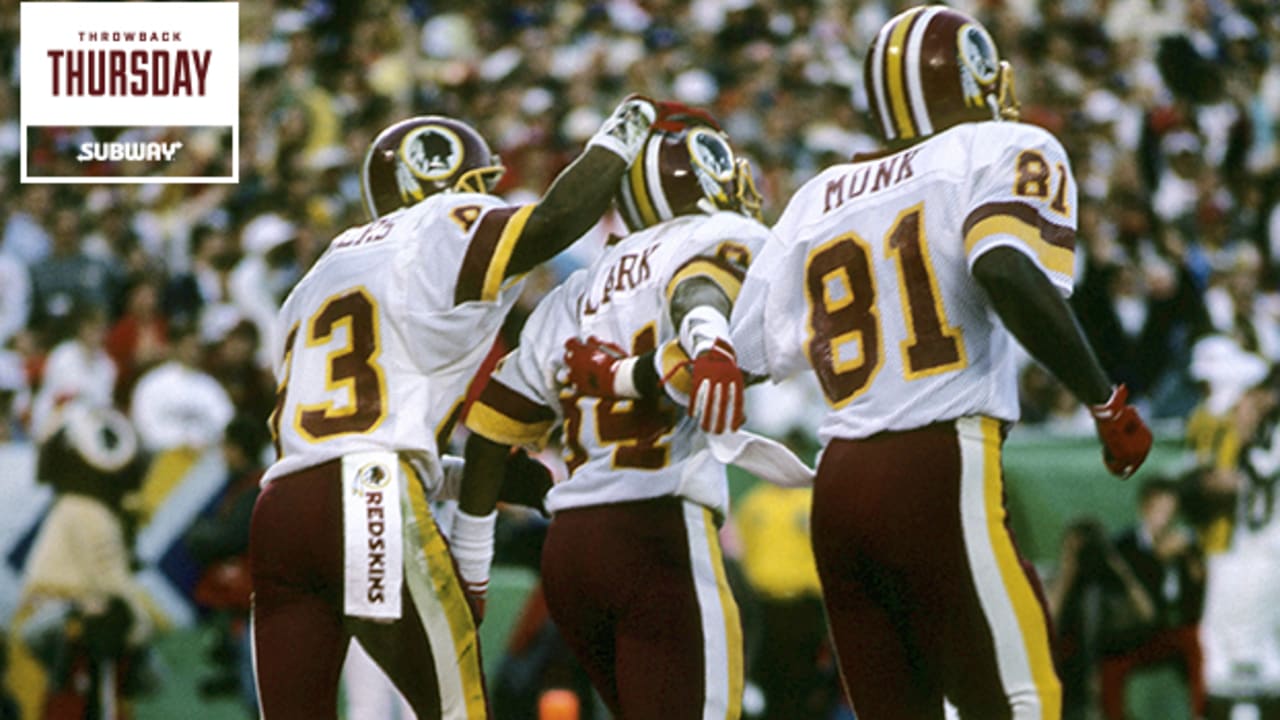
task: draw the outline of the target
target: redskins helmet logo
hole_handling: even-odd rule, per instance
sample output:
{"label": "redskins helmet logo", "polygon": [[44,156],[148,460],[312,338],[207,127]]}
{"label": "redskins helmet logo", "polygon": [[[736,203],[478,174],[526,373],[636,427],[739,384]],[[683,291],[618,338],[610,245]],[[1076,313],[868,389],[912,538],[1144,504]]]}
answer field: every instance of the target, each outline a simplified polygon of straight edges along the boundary
{"label": "redskins helmet logo", "polygon": [[439,125],[429,125],[415,130],[407,134],[401,144],[400,155],[404,163],[418,179],[434,181],[447,179],[460,168],[464,157],[463,141],[452,131]]}
{"label": "redskins helmet logo", "polygon": [[718,182],[727,182],[732,179],[734,171],[734,161],[732,151],[722,137],[713,130],[699,127],[690,130],[687,139],[690,156],[696,167]]}
{"label": "redskins helmet logo", "polygon": [[725,190],[726,184],[733,182],[736,168],[732,151],[725,140],[719,133],[707,128],[698,127],[690,130],[686,139],[689,154],[695,174],[705,196],[722,204],[728,200]]}
{"label": "redskins helmet logo", "polygon": [[994,42],[984,28],[972,23],[966,23],[958,30],[957,43],[960,59],[961,80],[966,102],[979,107],[985,104],[984,87],[989,87],[997,81],[1000,66]]}

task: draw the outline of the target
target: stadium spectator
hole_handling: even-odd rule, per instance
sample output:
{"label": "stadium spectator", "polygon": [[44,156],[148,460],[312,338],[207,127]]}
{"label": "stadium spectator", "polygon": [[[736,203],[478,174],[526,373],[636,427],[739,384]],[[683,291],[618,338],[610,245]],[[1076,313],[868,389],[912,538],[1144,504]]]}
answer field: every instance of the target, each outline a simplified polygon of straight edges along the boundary
{"label": "stadium spectator", "polygon": [[7,347],[10,339],[27,328],[30,313],[31,299],[30,281],[26,265],[16,257],[0,253],[0,349]]}
{"label": "stadium spectator", "polygon": [[248,562],[248,548],[251,517],[264,467],[262,454],[267,444],[266,428],[253,417],[240,415],[233,419],[227,427],[222,445],[222,453],[226,468],[225,483],[212,511],[196,520],[183,536],[184,544],[202,570],[193,593],[196,603],[210,613],[200,623],[213,632],[208,654],[214,665],[214,673],[200,682],[202,695],[213,696],[224,694],[235,695],[251,713],[256,713],[256,695],[253,678],[249,621],[251,583]]}
{"label": "stadium spectator", "polygon": [[[213,340],[205,346],[203,368],[223,387],[238,415],[256,418],[267,418],[275,403],[275,383],[269,371],[261,367],[258,362],[260,343],[257,328],[251,321],[241,319],[229,328],[215,330]],[[205,327],[206,332],[214,328]]]}
{"label": "stadium spectator", "polygon": [[241,241],[244,254],[230,274],[227,284],[228,298],[242,316],[251,320],[257,327],[261,343],[258,362],[268,367],[273,360],[270,356],[271,349],[279,347],[282,338],[276,337],[275,317],[286,294],[300,276],[305,267],[297,253],[298,226],[274,212],[257,216],[244,226]]}
{"label": "stadium spectator", "polygon": [[50,253],[30,267],[32,291],[32,312],[31,327],[50,345],[69,337],[75,322],[71,311],[80,306],[95,306],[109,320],[115,316],[117,298],[123,282],[122,269],[113,262],[90,257],[82,251],[83,218],[79,210],[71,206],[57,206],[52,213],[52,240]]}
{"label": "stadium spectator", "polygon": [[231,302],[229,291],[230,274],[236,265],[239,255],[226,230],[213,224],[201,223],[192,230],[192,258],[190,267],[184,271],[173,270],[168,278],[163,305],[170,320],[177,323],[204,325],[206,312],[213,315],[212,322],[226,322],[220,318],[229,313],[239,318],[240,313]]}
{"label": "stadium spectator", "polygon": [[1114,541],[1115,552],[1138,581],[1154,612],[1144,621],[1111,624],[1104,618],[1106,633],[1101,640],[1101,698],[1105,719],[1124,720],[1128,715],[1125,706],[1125,688],[1132,672],[1162,664],[1173,664],[1182,676],[1193,717],[1200,717],[1205,707],[1203,659],[1198,626],[1203,611],[1205,587],[1205,557],[1192,532],[1179,521],[1180,487],[1176,481],[1156,476],[1143,481],[1139,491],[1139,516],[1137,524],[1121,533]]}
{"label": "stadium spectator", "polygon": [[143,670],[141,651],[155,628],[144,589],[134,576],[132,519],[123,507],[125,495],[136,489],[142,473],[140,446],[128,420],[117,411],[71,401],[58,407],[51,434],[39,443],[37,477],[52,486],[56,497],[26,560],[13,637],[20,639],[11,658],[10,687],[18,692],[24,717],[59,719],[104,717],[130,693],[129,674]]}
{"label": "stadium spectator", "polygon": [[141,276],[124,293],[124,310],[107,334],[104,347],[116,366],[118,375],[113,395],[117,406],[126,408],[134,385],[141,374],[166,358],[168,354],[168,323],[160,304],[160,284],[155,277]]}
{"label": "stadium spectator", "polygon": [[755,598],[761,627],[754,652],[749,652],[748,677],[759,686],[764,698],[764,712],[756,716],[773,720],[828,716],[840,693],[826,642],[827,632],[817,571],[809,542],[809,508],[813,492],[807,489],[783,488],[762,481],[739,500],[732,517],[741,538],[741,566]]}
{"label": "stadium spectator", "polygon": [[37,440],[43,439],[52,430],[48,423],[54,419],[56,408],[72,399],[96,407],[111,407],[113,390],[118,373],[114,363],[106,352],[104,346],[107,329],[107,313],[101,306],[81,303],[67,314],[75,332],[72,336],[56,345],[46,358],[38,384],[38,389],[32,401],[31,432]]}
{"label": "stadium spectator", "polygon": [[20,355],[16,352],[0,348],[0,445],[25,439],[26,434],[22,419],[30,399],[25,369]]}
{"label": "stadium spectator", "polygon": [[1280,583],[1280,562],[1275,549],[1280,533],[1277,481],[1280,471],[1280,397],[1273,374],[1241,395],[1235,411],[1240,432],[1247,437],[1235,468],[1205,470],[1195,475],[1188,504],[1208,554],[1209,568],[1202,632],[1209,720],[1224,720],[1249,712],[1264,720],[1280,719],[1280,622],[1275,601]]}
{"label": "stadium spectator", "polygon": [[234,415],[235,410],[225,389],[202,368],[203,347],[198,333],[193,326],[175,326],[169,330],[173,358],[143,373],[134,387],[129,405],[130,413],[144,448],[157,455],[169,450],[202,451],[221,445],[225,428]]}
{"label": "stadium spectator", "polygon": [[55,206],[55,186],[44,184],[24,184],[17,186],[17,201],[9,209],[0,239],[0,251],[18,259],[28,266],[33,266],[49,254],[52,241],[47,226]]}

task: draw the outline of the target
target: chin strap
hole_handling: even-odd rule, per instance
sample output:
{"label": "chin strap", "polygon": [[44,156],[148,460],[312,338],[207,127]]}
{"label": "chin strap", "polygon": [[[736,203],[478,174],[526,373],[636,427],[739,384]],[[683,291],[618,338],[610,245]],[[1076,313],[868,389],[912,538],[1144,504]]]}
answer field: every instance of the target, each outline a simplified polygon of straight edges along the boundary
{"label": "chin strap", "polygon": [[1010,121],[1020,121],[1020,104],[1017,97],[1015,80],[1012,65],[1006,60],[999,63],[997,107],[997,111],[999,119]]}

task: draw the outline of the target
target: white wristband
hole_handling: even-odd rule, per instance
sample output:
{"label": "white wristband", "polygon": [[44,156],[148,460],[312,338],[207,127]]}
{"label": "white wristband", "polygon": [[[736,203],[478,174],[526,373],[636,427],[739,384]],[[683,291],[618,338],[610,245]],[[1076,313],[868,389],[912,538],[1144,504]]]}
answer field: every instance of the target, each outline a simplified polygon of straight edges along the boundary
{"label": "white wristband", "polygon": [[729,327],[727,318],[719,311],[708,305],[700,305],[689,311],[681,321],[679,336],[681,345],[690,358],[696,358],[714,345],[717,340],[723,340],[729,344]]}
{"label": "white wristband", "polygon": [[450,549],[458,568],[462,580],[468,584],[483,586],[487,584],[494,553],[494,530],[496,523],[497,511],[495,510],[484,516],[475,516],[458,509],[454,513],[452,528],[449,538]]}
{"label": "white wristband", "polygon": [[626,398],[639,398],[640,394],[634,383],[633,372],[637,361],[637,357],[629,357],[623,360],[618,361],[613,379],[613,393],[615,397]]}

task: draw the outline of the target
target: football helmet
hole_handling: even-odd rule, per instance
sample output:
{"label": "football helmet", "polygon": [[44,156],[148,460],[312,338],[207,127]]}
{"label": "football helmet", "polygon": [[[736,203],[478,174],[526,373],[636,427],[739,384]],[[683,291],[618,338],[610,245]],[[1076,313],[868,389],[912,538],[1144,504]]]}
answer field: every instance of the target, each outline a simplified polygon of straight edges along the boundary
{"label": "football helmet", "polygon": [[735,155],[726,134],[707,116],[696,112],[683,121],[655,126],[646,139],[640,153],[622,180],[616,198],[616,205],[627,226],[634,232],[681,215],[729,210],[760,220],[761,198],[755,186],[749,162]]}
{"label": "football helmet", "polygon": [[374,219],[400,208],[410,206],[438,192],[490,192],[505,170],[482,136],[466,123],[446,117],[430,115],[402,120],[382,130],[370,145],[363,163],[361,175],[362,192],[369,215]]}
{"label": "football helmet", "polygon": [[890,19],[878,32],[864,60],[864,78],[871,114],[884,139],[891,143],[921,139],[963,122],[1019,118],[1011,64],[1000,59],[997,46],[983,25],[966,14],[943,6],[923,6],[910,9]]}

